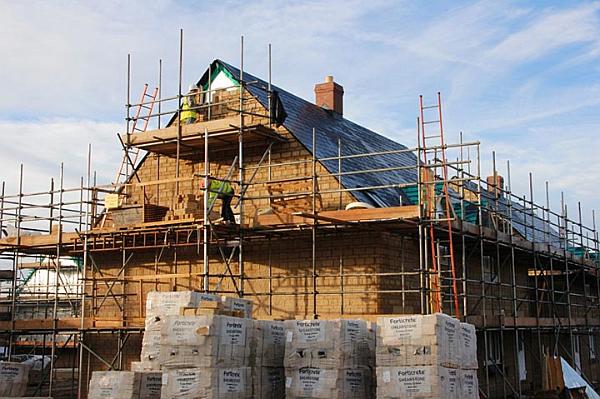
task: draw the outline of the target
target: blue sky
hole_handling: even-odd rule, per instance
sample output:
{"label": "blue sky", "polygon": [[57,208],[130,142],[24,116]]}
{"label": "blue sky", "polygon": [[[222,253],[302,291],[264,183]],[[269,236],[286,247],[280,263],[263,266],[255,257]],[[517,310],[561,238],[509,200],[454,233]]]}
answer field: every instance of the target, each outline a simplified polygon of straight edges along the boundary
{"label": "blue sky", "polygon": [[218,57],[238,66],[240,34],[245,36],[245,68],[257,76],[267,77],[267,43],[273,44],[273,82],[303,98],[313,99],[313,85],[331,73],[345,88],[345,117],[410,146],[415,146],[415,122],[419,93],[431,99],[438,90],[443,93],[447,141],[456,141],[461,130],[466,140],[481,140],[484,174],[491,170],[491,151],[496,150],[500,173],[504,173],[506,160],[511,159],[513,191],[528,194],[528,171],[533,172],[536,198],[544,197],[544,181],[549,180],[552,203],[556,209],[560,192],[564,191],[571,210],[582,200],[586,220],[592,209],[600,209],[598,138],[600,94],[600,2],[431,1],[426,2],[330,0],[326,2],[240,1],[162,1],[149,4],[139,1],[69,2],[58,1],[0,2],[0,52],[4,55],[0,69],[0,134],[4,139],[0,151],[3,166],[0,177],[15,192],[18,163],[25,163],[26,191],[47,187],[50,176],[57,176],[59,162],[65,162],[68,183],[77,184],[85,169],[86,144],[92,143],[94,166],[101,182],[112,179],[121,157],[115,134],[124,130],[125,78],[127,52],[133,55],[133,95],[136,99],[143,83],[156,84],[159,57],[164,60],[163,91],[168,95],[176,92],[179,27],[184,29],[184,79],[186,84],[198,78],[211,60]]}

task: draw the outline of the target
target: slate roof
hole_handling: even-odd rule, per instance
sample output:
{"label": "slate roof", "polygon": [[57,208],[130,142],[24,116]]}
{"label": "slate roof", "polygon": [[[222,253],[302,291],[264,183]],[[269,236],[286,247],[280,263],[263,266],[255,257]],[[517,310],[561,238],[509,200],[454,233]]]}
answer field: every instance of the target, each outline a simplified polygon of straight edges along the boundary
{"label": "slate roof", "polygon": [[[334,114],[310,102],[296,96],[276,86],[271,87],[277,91],[288,115],[284,125],[298,141],[312,153],[312,130],[316,127],[316,157],[320,159],[338,156],[338,139],[341,139],[342,155],[351,155],[396,150],[404,150],[406,147],[375,132]],[[346,172],[410,166],[410,170],[401,170],[353,174],[342,177],[343,186],[348,189],[411,183],[417,183],[416,167],[418,158],[411,152],[345,159],[342,162],[342,172]],[[386,188],[352,191],[353,195],[360,201],[379,207],[395,206],[400,205],[400,196],[405,204],[409,201],[401,189],[391,187]],[[247,85],[247,89],[263,106],[268,107],[267,82],[244,72],[244,81],[254,83]],[[240,73],[239,69],[220,60],[215,60],[211,66],[214,70],[218,62],[239,80]],[[338,173],[338,160],[331,160],[322,162],[330,173]],[[208,70],[199,82],[204,83],[208,78]]]}
{"label": "slate roof", "polygon": [[[407,149],[407,147],[353,122],[336,115],[318,106],[272,84],[272,89],[277,91],[288,115],[284,125],[290,132],[306,149],[312,153],[312,130],[316,127],[316,155],[318,159],[338,156],[338,138],[342,144],[342,155],[362,154]],[[342,181],[345,188],[350,189],[373,186],[399,185],[417,182],[416,166],[419,159],[409,151],[403,153],[344,159],[341,172],[346,172],[396,167],[407,167],[411,169],[365,173],[343,176]],[[513,228],[529,241],[548,242],[558,247],[563,245],[559,233],[541,218],[534,214],[533,219],[530,210],[513,201],[510,205],[505,197],[496,201],[485,190],[482,197],[487,201],[489,209],[495,209],[507,217],[512,213]],[[381,188],[352,192],[358,200],[380,207],[397,206],[401,203],[406,204],[411,202],[409,191],[398,188]],[[246,86],[248,90],[264,107],[268,107],[268,83],[244,71],[244,81],[253,83]],[[215,70],[220,63],[235,79],[239,80],[240,74],[239,69],[221,60],[215,60],[211,65],[211,70]],[[338,173],[338,160],[331,160],[322,162],[330,173]],[[208,69],[198,83],[203,84],[208,80]],[[472,190],[477,191],[474,184]],[[474,183],[466,182],[467,186]],[[529,227],[533,222],[534,228]]]}

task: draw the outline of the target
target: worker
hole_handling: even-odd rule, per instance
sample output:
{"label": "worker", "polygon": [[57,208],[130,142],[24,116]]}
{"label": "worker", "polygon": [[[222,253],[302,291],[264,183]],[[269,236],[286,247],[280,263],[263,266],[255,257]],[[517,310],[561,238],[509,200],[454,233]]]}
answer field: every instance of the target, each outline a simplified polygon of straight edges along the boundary
{"label": "worker", "polygon": [[[221,199],[222,202],[221,207],[221,219],[232,224],[236,223],[233,211],[232,212],[231,202],[235,193],[231,183],[223,181],[211,179],[209,177],[209,196],[208,207],[214,204],[216,198]],[[204,179],[200,179],[200,188],[204,190],[205,186]]]}
{"label": "worker", "polygon": [[189,124],[196,123],[199,118],[199,114],[196,108],[198,104],[197,103],[196,98],[199,92],[198,86],[194,85],[190,85],[188,94],[183,97],[182,108],[180,112],[180,118],[181,124]]}

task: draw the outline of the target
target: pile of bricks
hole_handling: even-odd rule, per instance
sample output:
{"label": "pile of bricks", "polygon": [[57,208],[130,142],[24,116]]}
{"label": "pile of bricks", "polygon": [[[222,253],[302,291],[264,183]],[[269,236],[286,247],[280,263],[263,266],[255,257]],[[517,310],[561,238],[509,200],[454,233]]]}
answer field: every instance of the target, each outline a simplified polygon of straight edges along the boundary
{"label": "pile of bricks", "polygon": [[176,220],[203,218],[203,197],[192,194],[187,194],[185,195],[178,195],[173,204],[170,210],[168,210],[165,216],[165,220],[169,221]]}

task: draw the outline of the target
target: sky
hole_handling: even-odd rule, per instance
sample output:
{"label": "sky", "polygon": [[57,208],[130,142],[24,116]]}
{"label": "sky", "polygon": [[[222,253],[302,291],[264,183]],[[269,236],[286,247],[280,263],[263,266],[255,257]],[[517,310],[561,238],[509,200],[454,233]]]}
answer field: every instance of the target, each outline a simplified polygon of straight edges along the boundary
{"label": "sky", "polygon": [[457,142],[461,131],[465,141],[481,141],[482,176],[490,173],[492,154],[495,150],[498,173],[506,175],[506,162],[510,159],[512,192],[529,196],[529,172],[533,175],[534,199],[545,203],[545,181],[549,182],[551,206],[558,211],[563,191],[572,217],[580,200],[586,222],[591,222],[591,211],[600,209],[600,160],[598,156],[600,117],[600,3],[569,1],[432,1],[426,2],[378,0],[272,1],[36,1],[21,2],[0,0],[0,88],[1,181],[5,181],[7,194],[18,192],[19,164],[24,164],[25,192],[46,189],[64,162],[66,185],[76,186],[85,173],[88,144],[92,146],[92,163],[99,183],[111,182],[122,158],[117,133],[125,131],[127,54],[132,54],[131,97],[137,99],[144,83],[157,85],[159,58],[163,64],[163,96],[176,95],[178,82],[179,29],[183,29],[183,87],[198,79],[213,58],[220,58],[234,65],[240,65],[240,36],[244,36],[244,69],[266,80],[268,68],[268,43],[272,44],[272,83],[311,101],[314,85],[330,74],[345,88],[344,117],[411,147],[415,147],[419,94],[432,102],[437,92],[442,92],[446,142]]}

